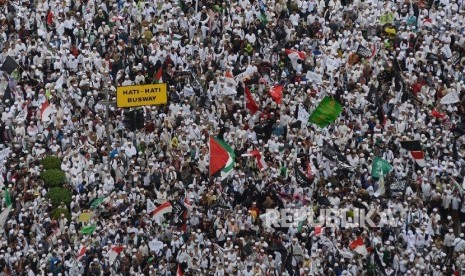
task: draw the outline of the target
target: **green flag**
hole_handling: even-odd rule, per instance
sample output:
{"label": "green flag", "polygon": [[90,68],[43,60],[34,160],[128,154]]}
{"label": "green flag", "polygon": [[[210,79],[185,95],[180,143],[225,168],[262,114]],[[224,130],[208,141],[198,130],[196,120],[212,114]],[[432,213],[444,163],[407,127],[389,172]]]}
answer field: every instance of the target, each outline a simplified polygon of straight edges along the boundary
{"label": "green flag", "polygon": [[96,226],[95,225],[92,225],[88,226],[81,228],[81,233],[84,235],[92,235],[95,230],[96,230]]}
{"label": "green flag", "polygon": [[391,171],[392,167],[387,161],[379,157],[375,157],[373,160],[372,167],[372,172],[371,170],[372,177],[378,178],[382,175],[386,175],[387,174]]}
{"label": "green flag", "polygon": [[394,14],[390,12],[388,12],[380,16],[380,25],[382,26],[387,24],[391,24],[391,26],[394,22]]}
{"label": "green flag", "polygon": [[100,197],[102,198],[98,198],[94,199],[92,203],[91,204],[91,209],[94,209],[98,207],[105,199],[104,197]]}
{"label": "green flag", "polygon": [[303,227],[307,220],[305,219],[301,221],[298,223],[298,225],[297,229],[299,233],[302,231]]}
{"label": "green flag", "polygon": [[12,201],[11,196],[9,192],[8,188],[6,188],[5,191],[4,197],[6,206],[9,207],[13,206],[12,205]]}
{"label": "green flag", "polygon": [[264,12],[260,12],[259,18],[260,20],[263,24],[267,24],[269,22],[267,18],[265,13]]}
{"label": "green flag", "polygon": [[313,113],[311,115],[308,121],[314,123],[321,128],[323,128],[335,121],[338,117],[342,111],[342,106],[340,103],[328,96],[326,96],[320,103]]}

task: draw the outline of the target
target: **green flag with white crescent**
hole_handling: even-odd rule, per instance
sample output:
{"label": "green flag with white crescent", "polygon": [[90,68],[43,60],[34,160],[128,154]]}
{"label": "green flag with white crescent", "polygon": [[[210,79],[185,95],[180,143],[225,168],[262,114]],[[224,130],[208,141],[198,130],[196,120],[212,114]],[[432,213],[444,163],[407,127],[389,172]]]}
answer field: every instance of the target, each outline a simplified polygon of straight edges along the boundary
{"label": "green flag with white crescent", "polygon": [[392,166],[390,165],[388,161],[384,160],[384,159],[379,157],[375,157],[373,160],[372,167],[372,172],[371,170],[372,177],[378,178],[382,175],[386,175],[392,170]]}
{"label": "green flag with white crescent", "polygon": [[320,103],[311,115],[308,121],[318,125],[321,129],[332,123],[336,120],[342,111],[342,105],[338,102],[332,98],[327,95]]}

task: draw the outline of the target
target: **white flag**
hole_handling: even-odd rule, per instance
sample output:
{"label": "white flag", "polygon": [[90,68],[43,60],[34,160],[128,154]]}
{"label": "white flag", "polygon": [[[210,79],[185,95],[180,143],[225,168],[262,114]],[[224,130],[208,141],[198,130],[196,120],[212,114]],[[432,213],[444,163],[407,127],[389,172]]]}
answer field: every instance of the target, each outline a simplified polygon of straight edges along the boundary
{"label": "white flag", "polygon": [[308,122],[310,115],[301,104],[299,107],[298,116],[298,118],[297,119],[304,123],[308,123]]}
{"label": "white flag", "polygon": [[11,210],[11,206],[9,206],[3,210],[0,214],[0,228],[3,233],[3,229],[6,222],[9,214]]}
{"label": "white flag", "polygon": [[308,71],[306,75],[306,77],[307,81],[311,81],[316,84],[322,84],[323,80],[321,75],[311,71]]}
{"label": "white flag", "polygon": [[147,214],[151,214],[156,208],[155,204],[149,199],[147,199]]}
{"label": "white flag", "polygon": [[64,76],[62,75],[61,74],[60,79],[59,77],[55,83],[55,90],[60,91],[61,91],[64,81]]}
{"label": "white flag", "polygon": [[380,197],[378,196],[384,195],[385,191],[385,186],[384,177],[383,173],[380,173],[379,182],[379,186],[377,190],[374,194],[375,197]]}
{"label": "white flag", "polygon": [[445,95],[445,96],[441,98],[440,103],[443,104],[451,104],[456,103],[460,101],[458,94],[455,92],[451,92]]}

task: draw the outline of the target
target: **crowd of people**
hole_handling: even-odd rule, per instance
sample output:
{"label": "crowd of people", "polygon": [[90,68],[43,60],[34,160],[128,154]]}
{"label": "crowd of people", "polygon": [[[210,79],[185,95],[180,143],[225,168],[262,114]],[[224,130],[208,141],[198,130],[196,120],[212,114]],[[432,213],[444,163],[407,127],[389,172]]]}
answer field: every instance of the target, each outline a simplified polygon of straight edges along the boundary
{"label": "crowd of people", "polygon": [[[0,187],[3,193],[1,207],[0,275],[9,275],[367,275],[465,275],[465,142],[465,9],[463,0],[401,0],[397,1],[357,0],[242,0],[236,1],[196,0],[108,1],[4,0],[0,4],[0,113]],[[119,86],[167,83],[168,99],[167,104],[120,109],[115,103]],[[43,158],[57,156],[66,178],[64,186],[72,195],[70,202],[53,203],[49,195],[51,187],[44,184]],[[300,114],[314,112],[325,96],[342,104],[342,112],[334,122],[322,127],[301,118]],[[211,137],[232,147],[233,169],[210,175]],[[325,223],[315,224],[317,217],[296,218],[292,212],[329,210]],[[384,173],[374,176],[372,168],[376,156],[392,166]],[[353,215],[356,210],[378,211],[370,218],[374,224],[364,224]],[[270,209],[290,212],[289,219],[270,222]],[[142,116],[128,122],[128,111],[139,112]],[[343,224],[339,216],[346,213],[348,223]],[[281,95],[271,91],[282,86]]]}

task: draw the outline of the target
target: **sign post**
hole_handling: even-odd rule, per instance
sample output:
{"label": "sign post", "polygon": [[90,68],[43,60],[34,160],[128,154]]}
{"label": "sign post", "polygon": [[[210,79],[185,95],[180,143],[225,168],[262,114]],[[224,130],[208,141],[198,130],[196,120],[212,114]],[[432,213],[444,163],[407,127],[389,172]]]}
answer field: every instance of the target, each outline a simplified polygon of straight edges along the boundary
{"label": "sign post", "polygon": [[122,108],[144,106],[167,104],[167,86],[165,82],[160,84],[138,85],[125,86],[117,87],[117,107]]}

